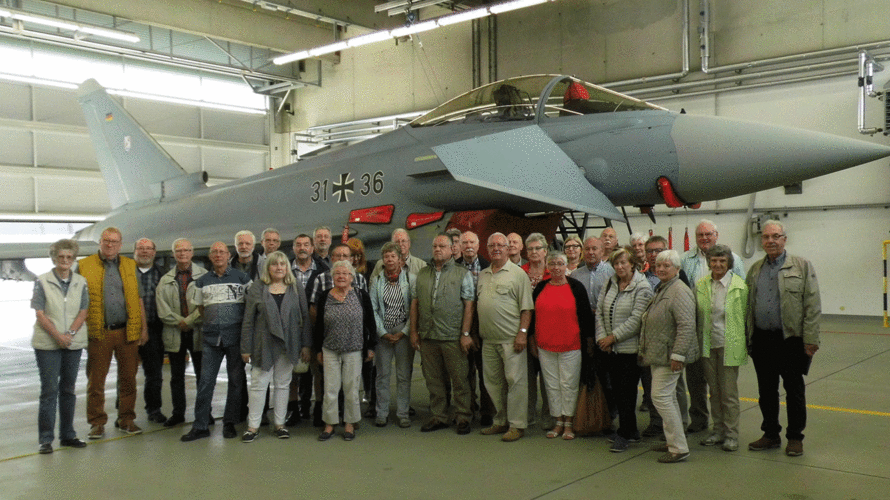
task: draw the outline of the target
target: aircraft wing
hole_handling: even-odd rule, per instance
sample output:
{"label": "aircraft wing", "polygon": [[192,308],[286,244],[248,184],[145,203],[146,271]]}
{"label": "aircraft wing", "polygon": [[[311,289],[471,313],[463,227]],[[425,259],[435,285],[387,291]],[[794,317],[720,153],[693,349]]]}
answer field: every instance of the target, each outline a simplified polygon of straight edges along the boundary
{"label": "aircraft wing", "polygon": [[575,162],[536,124],[512,130],[441,145],[431,148],[457,181],[553,205],[554,210],[570,210],[584,212],[609,219],[624,221],[624,217],[604,194],[591,185]]}

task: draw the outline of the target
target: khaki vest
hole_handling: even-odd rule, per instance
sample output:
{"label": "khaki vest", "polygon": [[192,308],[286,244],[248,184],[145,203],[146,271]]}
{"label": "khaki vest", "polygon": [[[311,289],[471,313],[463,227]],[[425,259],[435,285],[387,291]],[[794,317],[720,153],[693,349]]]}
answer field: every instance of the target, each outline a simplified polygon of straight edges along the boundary
{"label": "khaki vest", "polygon": [[[89,338],[96,340],[103,339],[105,330],[104,313],[104,264],[97,253],[78,261],[78,272],[86,278],[89,289],[89,305],[87,321]],[[142,326],[142,317],[141,302],[139,296],[139,284],[136,272],[136,264],[134,260],[123,256],[119,256],[119,269],[123,283],[127,313],[126,338],[128,342],[137,341],[141,338]]]}
{"label": "khaki vest", "polygon": [[[86,285],[86,281],[81,275],[73,274],[66,296],[62,292],[61,285],[55,275],[51,271],[38,277],[44,292],[46,299],[44,310],[46,316],[54,325],[58,332],[66,332],[74,320],[81,311],[80,307],[83,290]],[[35,322],[32,348],[43,350],[57,350],[61,348],[53,338],[39,323]],[[68,350],[84,349],[87,344],[87,328],[85,322],[74,336]]]}
{"label": "khaki vest", "polygon": [[453,260],[449,260],[443,266],[440,276],[435,302],[433,302],[432,293],[436,281],[435,276],[435,265],[430,265],[420,270],[416,279],[416,297],[418,301],[418,324],[419,336],[423,339],[451,341],[460,339],[464,306],[461,296],[461,287],[464,277],[469,271],[462,266],[455,264]]}

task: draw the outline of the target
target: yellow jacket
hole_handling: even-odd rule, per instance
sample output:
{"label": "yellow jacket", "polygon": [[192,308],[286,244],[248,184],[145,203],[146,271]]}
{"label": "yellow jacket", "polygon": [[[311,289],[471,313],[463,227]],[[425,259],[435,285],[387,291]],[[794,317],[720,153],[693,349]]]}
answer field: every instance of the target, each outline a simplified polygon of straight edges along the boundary
{"label": "yellow jacket", "polygon": [[[102,340],[105,331],[103,282],[104,278],[104,265],[98,253],[81,259],[78,263],[78,272],[86,278],[89,291],[89,304],[87,320],[88,335],[91,340]],[[123,256],[119,256],[119,268],[124,288],[127,316],[126,338],[128,342],[140,340],[142,331],[142,316],[141,301],[139,295],[139,283],[136,273],[136,264],[134,260]]]}

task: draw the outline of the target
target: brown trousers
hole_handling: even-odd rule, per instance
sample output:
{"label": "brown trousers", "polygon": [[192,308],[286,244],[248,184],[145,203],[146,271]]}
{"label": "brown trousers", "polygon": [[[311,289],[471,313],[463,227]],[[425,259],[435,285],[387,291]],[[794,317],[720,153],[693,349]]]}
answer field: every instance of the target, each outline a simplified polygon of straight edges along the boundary
{"label": "brown trousers", "polygon": [[124,423],[132,422],[135,418],[135,405],[137,393],[136,380],[138,365],[138,341],[126,342],[126,328],[116,330],[105,330],[103,340],[89,339],[87,350],[88,356],[86,370],[88,379],[87,396],[87,420],[90,425],[106,425],[108,418],[105,409],[105,383],[113,355],[117,362],[118,379],[117,383],[118,395],[118,419]]}

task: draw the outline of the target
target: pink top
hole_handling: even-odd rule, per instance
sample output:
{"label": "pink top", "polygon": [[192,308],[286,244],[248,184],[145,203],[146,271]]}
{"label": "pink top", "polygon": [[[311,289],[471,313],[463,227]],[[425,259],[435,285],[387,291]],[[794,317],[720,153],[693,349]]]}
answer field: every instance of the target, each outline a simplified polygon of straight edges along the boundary
{"label": "pink top", "polygon": [[580,330],[575,299],[570,286],[566,284],[562,285],[554,285],[546,284],[538,296],[535,305],[535,339],[538,347],[551,352],[564,352],[581,349]]}

